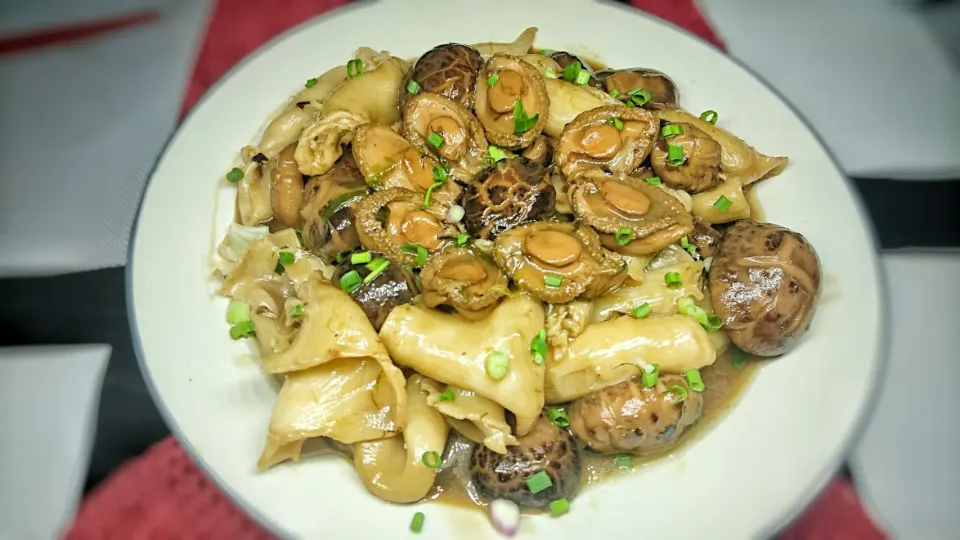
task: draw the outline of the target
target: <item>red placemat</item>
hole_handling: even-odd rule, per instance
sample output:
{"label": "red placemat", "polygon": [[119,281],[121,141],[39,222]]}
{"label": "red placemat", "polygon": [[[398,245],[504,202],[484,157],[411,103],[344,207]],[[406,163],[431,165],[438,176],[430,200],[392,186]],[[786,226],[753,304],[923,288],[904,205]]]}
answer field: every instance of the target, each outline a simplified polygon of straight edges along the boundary
{"label": "red placemat", "polygon": [[[238,540],[268,539],[273,537],[236,507],[210,481],[171,436],[116,471],[87,497],[66,537],[71,540],[225,539]],[[216,7],[181,110],[187,112],[209,87],[237,62],[275,35],[313,16],[346,3],[346,0],[276,0],[268,4],[258,0],[220,0]],[[833,482],[814,504],[781,536],[781,540],[882,540],[884,536],[867,517],[850,482],[842,477]],[[723,48],[692,0],[633,0],[632,5],[676,24]]]}

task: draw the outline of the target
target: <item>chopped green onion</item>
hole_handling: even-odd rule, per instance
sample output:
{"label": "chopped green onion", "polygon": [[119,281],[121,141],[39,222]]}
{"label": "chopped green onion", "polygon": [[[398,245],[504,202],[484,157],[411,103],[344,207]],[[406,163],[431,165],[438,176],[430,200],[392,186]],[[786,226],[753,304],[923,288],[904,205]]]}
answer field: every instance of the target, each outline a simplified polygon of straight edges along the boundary
{"label": "chopped green onion", "polygon": [[547,412],[549,419],[556,425],[561,428],[567,428],[570,424],[570,420],[568,414],[562,408],[554,407],[548,407]]}
{"label": "chopped green onion", "polygon": [[564,68],[563,73],[563,80],[570,82],[575,82],[582,70],[582,67],[579,61],[575,61],[570,64]]}
{"label": "chopped green onion", "polygon": [[635,105],[640,106],[644,105],[652,99],[652,94],[649,92],[641,88],[634,88],[627,93],[631,96],[631,100]]}
{"label": "chopped green onion", "polygon": [[553,483],[550,477],[546,472],[542,470],[526,479],[526,485],[532,494],[536,494],[553,486]]}
{"label": "chopped green onion", "polygon": [[448,389],[442,393],[438,396],[439,401],[455,401],[455,395],[452,390]]}
{"label": "chopped green onion", "polygon": [[682,147],[678,145],[668,145],[668,161],[672,164],[677,166],[681,165],[685,162],[686,158]]}
{"label": "chopped green onion", "polygon": [[239,300],[231,300],[228,306],[227,315],[227,322],[232,325],[251,320],[250,319],[250,306],[246,302]]}
{"label": "chopped green onion", "polygon": [[688,396],[687,390],[681,386],[677,385],[673,385],[668,388],[668,392],[671,393],[676,394],[676,397],[670,402],[673,404],[678,404],[686,400]]}
{"label": "chopped green onion", "polygon": [[433,168],[433,177],[435,182],[445,182],[448,178],[448,173],[443,167],[437,166]]}
{"label": "chopped green onion", "polygon": [[368,264],[367,267],[370,272],[363,280],[364,284],[370,283],[386,270],[391,263],[385,259],[379,258]]}
{"label": "chopped green onion", "polygon": [[706,324],[703,324],[704,328],[709,332],[717,331],[722,327],[723,323],[723,319],[715,314],[711,314],[713,315],[708,315]]}
{"label": "chopped green onion", "polygon": [[721,212],[725,212],[729,209],[732,204],[732,201],[723,195],[722,195],[714,202],[713,206],[717,208]]}
{"label": "chopped green onion", "polygon": [[665,274],[664,278],[666,286],[670,289],[676,289],[682,287],[682,280],[681,275],[677,272],[669,272]]}
{"label": "chopped green onion", "polygon": [[487,85],[492,88],[497,82],[499,80],[499,76],[497,73],[493,73],[488,77],[487,81]]}
{"label": "chopped green onion", "polygon": [[683,129],[682,125],[676,124],[669,124],[664,126],[661,130],[661,135],[665,138],[683,134]]}
{"label": "chopped green onion", "polygon": [[550,49],[541,49],[539,54],[549,57],[556,51]]}
{"label": "chopped green onion", "polygon": [[244,177],[244,173],[242,169],[238,167],[235,167],[229,171],[226,175],[226,180],[230,183],[236,183]]}
{"label": "chopped green onion", "polygon": [[495,163],[501,161],[506,158],[506,154],[503,150],[496,146],[490,145],[488,148],[488,154],[491,160]]}
{"label": "chopped green onion", "polygon": [[464,233],[460,234],[458,234],[455,240],[456,247],[457,246],[463,246],[467,244],[470,238],[468,234]]}
{"label": "chopped green onion", "polygon": [[551,515],[553,517],[558,517],[565,514],[569,512],[570,504],[567,498],[564,498],[551,502],[549,506]]}
{"label": "chopped green onion", "polygon": [[413,518],[410,526],[410,530],[415,533],[420,533],[422,530],[425,518],[424,514],[421,512],[416,512]]}
{"label": "chopped green onion", "polygon": [[624,454],[618,454],[615,458],[615,462],[618,467],[623,468],[628,468],[632,466],[632,460],[628,455]]}
{"label": "chopped green onion", "polygon": [[366,251],[357,253],[351,255],[351,263],[355,265],[368,263],[372,261],[373,257],[371,253]]}
{"label": "chopped green onion", "polygon": [[609,124],[619,131],[623,129],[624,125],[623,121],[617,117],[613,117],[609,120]]}
{"label": "chopped green onion", "polygon": [[298,318],[304,315],[304,309],[303,304],[298,303],[294,305],[288,313],[289,318]]}
{"label": "chopped green onion", "polygon": [[634,238],[634,233],[630,227],[621,227],[615,234],[615,241],[618,246],[622,246],[626,245],[631,242]]}
{"label": "chopped green onion", "polygon": [[340,277],[340,286],[343,291],[349,294],[353,292],[363,284],[363,280],[356,270],[351,270]]}
{"label": "chopped green onion", "polygon": [[503,379],[506,375],[509,367],[509,357],[504,353],[500,351],[495,351],[489,354],[488,354],[485,360],[485,369],[488,376],[495,380]]}
{"label": "chopped green onion", "polygon": [[738,370],[742,369],[746,365],[747,359],[747,355],[742,351],[737,351],[732,357],[732,363],[734,368]]}
{"label": "chopped green onion", "polygon": [[717,330],[722,326],[722,319],[715,315],[708,315],[706,311],[696,304],[692,296],[686,296],[675,300],[679,313],[693,318],[710,333]]}
{"label": "chopped green onion", "polygon": [[421,208],[425,209],[429,206],[432,194],[434,190],[444,185],[444,181],[440,181],[432,184],[427,190],[425,194],[423,203]]}
{"label": "chopped green onion", "polygon": [[355,59],[347,62],[347,72],[348,78],[355,78],[363,74],[364,70],[363,63],[360,59]]}
{"label": "chopped green onion", "polygon": [[415,80],[411,79],[408,83],[406,87],[407,93],[414,94],[418,93],[421,87]]}
{"label": "chopped green onion", "polygon": [[655,186],[659,186],[663,183],[659,177],[654,176],[654,177],[647,178],[646,181],[649,185]]}
{"label": "chopped green onion", "polygon": [[345,251],[340,253],[335,257],[335,262],[338,264],[342,264],[346,257],[350,252],[349,251]]}
{"label": "chopped green onion", "polygon": [[429,143],[437,149],[439,149],[445,144],[445,140],[441,135],[435,132],[431,132],[427,138],[427,142]]}
{"label": "chopped green onion", "polygon": [[546,274],[544,278],[545,285],[549,287],[560,287],[564,279],[560,276],[551,274]]}
{"label": "chopped green onion", "polygon": [[686,251],[693,257],[697,257],[697,249],[695,245],[690,242],[687,236],[683,236],[680,241],[680,246]]}
{"label": "chopped green onion", "polygon": [[305,88],[311,88],[317,84],[319,79],[315,78],[309,78],[305,83]]}
{"label": "chopped green onion", "polygon": [[645,302],[644,303],[635,309],[634,308],[633,314],[635,318],[640,319],[647,317],[652,311],[652,308],[649,303]]}
{"label": "chopped green onion", "polygon": [[680,240],[680,246],[685,249],[689,248],[690,246],[689,239],[688,241],[688,236],[684,235]]}
{"label": "chopped green onion", "polygon": [[643,386],[647,388],[652,388],[657,385],[659,378],[659,364],[649,364],[643,371],[642,377],[641,377]]}
{"label": "chopped green onion", "polygon": [[543,364],[547,352],[546,329],[541,329],[532,341],[530,349],[534,358],[534,362],[538,365]]}
{"label": "chopped green onion", "polygon": [[242,338],[255,336],[255,332],[252,321],[247,320],[234,325],[230,328],[229,332],[231,339],[238,340]]}
{"label": "chopped green onion", "polygon": [[284,251],[280,251],[278,257],[279,263],[285,265],[291,264],[295,261],[295,257],[293,253]]}
{"label": "chopped green onion", "polygon": [[619,90],[613,89],[609,91],[608,95],[613,98],[617,98],[620,94]]}
{"label": "chopped green onion", "polygon": [[442,462],[441,457],[439,453],[435,451],[427,451],[422,456],[422,460],[423,464],[429,468],[434,469],[439,468]]}
{"label": "chopped green onion", "polygon": [[558,79],[558,76],[556,72],[551,68],[546,68],[543,73],[544,77],[552,79]]}
{"label": "chopped green onion", "polygon": [[401,247],[401,249],[404,253],[411,254],[416,256],[416,265],[421,266],[425,263],[428,256],[428,252],[427,249],[417,244],[408,244]]}
{"label": "chopped green onion", "polygon": [[325,219],[329,219],[337,212],[345,206],[346,204],[367,194],[366,189],[361,189],[342,194],[334,198],[327,204],[322,213],[322,217]]}
{"label": "chopped green onion", "polygon": [[579,85],[584,85],[588,83],[590,78],[590,74],[588,70],[583,70],[578,73],[574,82]]}
{"label": "chopped green onion", "polygon": [[686,378],[688,385],[690,389],[696,392],[702,392],[705,390],[705,386],[702,380],[700,372],[695,369],[685,371],[684,376]]}
{"label": "chopped green onion", "polygon": [[715,125],[718,119],[718,113],[713,110],[707,110],[700,115],[700,119],[712,125]]}
{"label": "chopped green onion", "polygon": [[529,117],[527,112],[524,109],[521,99],[517,98],[514,104],[514,114],[515,134],[521,134],[533,128],[536,124],[539,118],[539,112],[532,117]]}
{"label": "chopped green onion", "polygon": [[631,100],[627,100],[629,101],[624,102],[624,105],[629,108],[633,108],[636,106],[634,102]]}

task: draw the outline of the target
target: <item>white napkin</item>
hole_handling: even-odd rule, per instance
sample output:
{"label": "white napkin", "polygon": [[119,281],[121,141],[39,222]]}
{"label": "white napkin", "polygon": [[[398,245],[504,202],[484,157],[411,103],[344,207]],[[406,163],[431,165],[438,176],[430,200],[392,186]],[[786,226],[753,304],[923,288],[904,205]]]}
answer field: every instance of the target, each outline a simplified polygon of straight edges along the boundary
{"label": "white napkin", "polygon": [[89,20],[93,17],[117,17],[150,8],[160,11],[160,18],[143,26],[117,31],[81,42],[0,57],[0,119],[0,162],[7,164],[0,185],[0,277],[60,273],[124,265],[129,233],[146,177],[175,124],[209,9],[210,1],[104,0],[76,3],[61,0],[37,4],[19,0],[12,6],[4,4],[0,29],[4,34]]}
{"label": "white napkin", "polygon": [[111,352],[110,345],[65,346],[0,348],[0,484],[0,537],[19,540],[58,538],[72,521],[82,493],[95,431],[101,386]]}

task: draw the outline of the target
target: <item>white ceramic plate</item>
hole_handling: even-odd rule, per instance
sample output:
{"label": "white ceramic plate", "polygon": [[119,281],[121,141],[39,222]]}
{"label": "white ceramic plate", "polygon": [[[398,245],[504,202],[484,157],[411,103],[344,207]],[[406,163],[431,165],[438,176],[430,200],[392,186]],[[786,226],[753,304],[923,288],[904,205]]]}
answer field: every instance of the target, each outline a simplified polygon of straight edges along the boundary
{"label": "white ceramic plate", "polygon": [[212,253],[232,216],[234,189],[220,180],[237,158],[240,147],[253,141],[267,118],[307,79],[351,58],[356,47],[365,45],[410,58],[442,42],[510,41],[527,26],[539,26],[538,45],[570,50],[618,67],[644,66],[665,71],[680,85],[683,106],[693,111],[718,110],[721,124],[766,153],[791,157],[786,173],[757,187],[768,219],[803,233],[817,249],[824,269],[823,295],[810,333],[792,353],[768,364],[732,412],[678,457],[661,460],[635,474],[582,491],[563,518],[527,517],[521,527],[521,536],[636,538],[747,538],[770,535],[804,507],[839,464],[864,415],[882,363],[883,303],[872,235],[859,204],[828,153],[798,116],[750,73],[707,44],[628,7],[580,0],[562,4],[537,0],[417,1],[415,10],[406,2],[388,0],[351,7],[293,29],[244,61],[208,93],[171,140],[147,187],[134,236],[128,269],[133,333],[145,376],[168,423],[195,458],[242,507],[278,534],[314,538],[405,538],[414,511],[427,514],[421,538],[468,539],[496,536],[482,512],[427,503],[413,507],[385,504],[367,493],[350,466],[339,459],[312,459],[259,473],[254,466],[262,447],[276,390],[247,354],[244,344],[230,342],[224,318],[227,300],[214,296],[210,277]]}

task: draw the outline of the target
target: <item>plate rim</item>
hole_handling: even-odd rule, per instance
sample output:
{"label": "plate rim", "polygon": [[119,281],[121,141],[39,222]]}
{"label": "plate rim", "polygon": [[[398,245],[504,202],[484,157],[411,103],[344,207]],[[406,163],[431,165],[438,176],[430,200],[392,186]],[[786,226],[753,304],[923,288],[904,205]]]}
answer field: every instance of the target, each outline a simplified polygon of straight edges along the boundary
{"label": "plate rim", "polygon": [[[879,399],[880,383],[886,375],[889,367],[890,324],[888,279],[880,259],[880,248],[876,228],[861,196],[831,149],[802,112],[777,89],[752,68],[704,38],[672,22],[632,6],[612,0],[587,0],[588,3],[602,4],[645,19],[653,24],[667,27],[709,48],[758,82],[795,116],[813,138],[842,178],[844,186],[853,203],[860,222],[864,224],[870,244],[875,279],[877,283],[879,322],[875,339],[876,351],[866,397],[861,402],[853,424],[825,469],[809,480],[790,508],[774,520],[772,530],[762,531],[761,538],[774,538],[802,514],[826,487],[862,437]],[[312,27],[355,10],[374,9],[389,0],[355,0],[307,19],[274,36],[243,57],[208,87],[177,124],[166,140],[150,168],[138,201],[128,241],[124,276],[127,314],[132,346],[140,372],[152,401],[171,433],[199,468],[233,504],[275,536],[282,538],[288,535],[274,521],[252,506],[206,463],[203,457],[185,436],[158,389],[146,363],[133,298],[134,255],[143,206],[159,165],[171,146],[194,115],[220,88],[228,83],[238,71],[278,43]]]}

